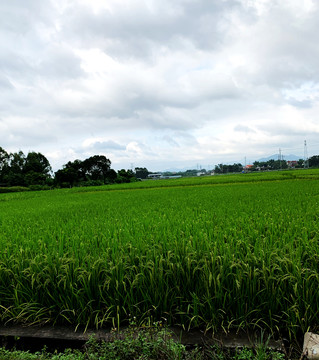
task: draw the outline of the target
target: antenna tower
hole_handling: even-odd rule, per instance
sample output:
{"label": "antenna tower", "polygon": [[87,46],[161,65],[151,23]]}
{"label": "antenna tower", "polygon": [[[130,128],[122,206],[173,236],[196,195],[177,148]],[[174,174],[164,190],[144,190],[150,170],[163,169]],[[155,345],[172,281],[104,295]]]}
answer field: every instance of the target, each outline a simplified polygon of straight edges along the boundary
{"label": "antenna tower", "polygon": [[307,147],[307,143],[305,139],[304,142],[304,168],[308,168],[308,156]]}

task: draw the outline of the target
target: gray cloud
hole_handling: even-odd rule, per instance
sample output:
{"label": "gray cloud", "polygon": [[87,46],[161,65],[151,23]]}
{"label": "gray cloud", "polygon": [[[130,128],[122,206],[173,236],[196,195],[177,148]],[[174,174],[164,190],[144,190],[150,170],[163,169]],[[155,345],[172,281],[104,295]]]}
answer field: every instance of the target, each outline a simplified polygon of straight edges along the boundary
{"label": "gray cloud", "polygon": [[225,2],[214,2],[206,0],[201,0],[196,2],[188,1],[177,1],[173,2],[165,1],[149,3],[134,1],[124,4],[114,4],[111,10],[105,10],[96,14],[86,6],[69,9],[64,15],[68,20],[63,22],[63,31],[82,47],[96,46],[101,48],[116,57],[142,57],[149,56],[158,51],[158,45],[175,49],[180,47],[184,48],[186,43],[190,43],[197,48],[206,49],[212,49],[220,46],[223,42],[225,29],[228,24],[229,12],[239,8],[238,2],[233,0]]}
{"label": "gray cloud", "polygon": [[250,127],[239,124],[235,126],[234,129],[237,132],[252,133],[256,133],[256,131],[255,130],[250,128]]}
{"label": "gray cloud", "polygon": [[92,144],[89,147],[91,151],[95,151],[100,152],[100,151],[117,150],[125,150],[126,148],[126,146],[119,144],[111,140],[107,141],[99,141]]}
{"label": "gray cloud", "polygon": [[6,2],[1,4],[1,8],[0,17],[1,28],[9,33],[14,33],[23,36],[31,31],[35,28],[42,24],[47,26],[51,23],[52,17],[54,13],[54,9],[49,1],[45,3],[40,0],[25,0],[23,3],[23,7],[19,0],[11,0],[10,2]]}
{"label": "gray cloud", "polygon": [[34,70],[38,76],[47,78],[52,81],[52,80],[57,79],[60,81],[66,79],[71,79],[85,77],[85,73],[81,68],[81,59],[77,56],[69,49],[64,48],[56,46],[51,46],[48,50],[43,58],[42,58],[34,69]]}
{"label": "gray cloud", "polygon": [[308,128],[306,127],[300,127],[295,125],[297,124],[284,123],[280,123],[273,121],[268,121],[268,122],[262,125],[257,125],[256,128],[261,131],[266,133],[267,135],[274,136],[281,136],[285,138],[288,138],[292,136],[301,137],[305,138],[306,137],[311,136],[315,134],[319,134],[319,126],[316,130],[313,126]]}
{"label": "gray cloud", "polygon": [[13,86],[9,80],[4,76],[0,76],[0,88],[3,88],[4,90],[13,89]]}
{"label": "gray cloud", "polygon": [[180,147],[180,146],[176,140],[172,137],[168,135],[166,135],[162,137],[162,140],[170,145],[170,146],[175,147]]}

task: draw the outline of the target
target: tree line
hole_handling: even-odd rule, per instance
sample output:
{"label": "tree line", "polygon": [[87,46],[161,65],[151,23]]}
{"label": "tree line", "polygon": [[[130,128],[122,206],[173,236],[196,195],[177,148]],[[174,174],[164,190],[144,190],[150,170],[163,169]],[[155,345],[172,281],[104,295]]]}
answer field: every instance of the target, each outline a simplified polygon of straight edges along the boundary
{"label": "tree line", "polygon": [[297,161],[287,161],[283,159],[279,159],[277,160],[271,159],[267,161],[256,161],[251,165],[245,168],[241,163],[235,163],[231,165],[227,164],[219,164],[215,166],[214,172],[218,174],[223,174],[227,173],[240,172],[247,170],[252,171],[280,170],[282,170],[290,168],[319,167],[319,155],[315,155],[306,160],[300,159]]}
{"label": "tree line", "polygon": [[[127,170],[123,169],[116,171],[111,168],[111,161],[103,155],[95,155],[83,160],[76,160],[67,162],[63,167],[54,173],[47,158],[42,153],[30,151],[26,156],[22,151],[13,153],[9,153],[0,146],[0,187],[10,187],[17,186],[33,188],[69,187],[78,186],[86,186],[132,182],[147,178],[150,172],[146,168],[138,167],[133,170]],[[285,160],[274,160],[272,159],[264,162],[255,161],[249,169],[251,171],[258,171],[287,169],[292,163]],[[215,173],[220,174],[237,172],[241,172],[245,170],[243,165],[239,163],[235,163],[231,165],[219,164],[215,166]],[[310,167],[319,167],[319,154],[309,158],[305,164],[303,158],[293,163],[293,167],[297,168]],[[196,175],[197,170],[189,170],[182,176]]]}
{"label": "tree line", "polygon": [[[26,155],[21,151],[13,153],[9,153],[0,146],[0,187],[11,187],[15,186],[34,188],[69,187],[78,186],[86,186],[119,183],[125,183],[137,181],[136,173],[132,170],[122,169],[116,172],[111,166],[111,161],[103,155],[95,155],[83,160],[76,160],[67,162],[62,168],[54,172],[47,158],[42,154],[38,152],[30,152]],[[143,168],[135,168],[138,170]]]}
{"label": "tree line", "polygon": [[71,161],[64,165],[63,168],[55,172],[55,183],[61,187],[86,186],[120,183],[126,183],[136,181],[135,173],[131,170],[122,169],[117,172],[111,168],[111,161],[103,155],[95,155],[88,158],[83,161],[79,160]]}
{"label": "tree line", "polygon": [[40,153],[34,152],[30,152],[26,155],[21,151],[14,153],[8,153],[0,146],[0,186],[25,186],[29,187],[35,185],[47,185],[49,186],[53,184],[52,171],[51,165],[45,156]]}

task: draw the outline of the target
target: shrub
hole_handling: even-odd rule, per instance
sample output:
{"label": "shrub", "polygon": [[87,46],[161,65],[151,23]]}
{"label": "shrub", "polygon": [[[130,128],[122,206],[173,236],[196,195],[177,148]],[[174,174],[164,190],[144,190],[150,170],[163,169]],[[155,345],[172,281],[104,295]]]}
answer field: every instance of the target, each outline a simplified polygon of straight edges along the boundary
{"label": "shrub", "polygon": [[13,186],[11,187],[0,187],[0,193],[5,193],[18,192],[29,191],[30,189],[26,187],[18,186]]}

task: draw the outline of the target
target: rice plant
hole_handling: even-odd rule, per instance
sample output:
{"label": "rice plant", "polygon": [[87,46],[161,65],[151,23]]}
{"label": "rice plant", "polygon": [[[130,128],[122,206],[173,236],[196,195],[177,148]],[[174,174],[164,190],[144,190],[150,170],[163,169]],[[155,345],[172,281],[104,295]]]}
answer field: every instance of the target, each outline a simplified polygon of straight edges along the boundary
{"label": "rice plant", "polygon": [[87,189],[77,189],[5,194],[0,194],[0,321],[33,324],[47,323],[99,328],[105,326],[121,327],[134,315],[141,323],[148,324],[165,318],[168,325],[179,325],[186,329],[199,326],[215,330],[221,329],[262,327],[275,331],[287,330],[291,337],[300,331],[318,328],[319,281],[318,262],[319,219],[318,208],[319,198],[318,173],[292,172],[287,176],[279,172],[274,175],[257,174],[248,181],[237,175],[227,182],[197,179],[182,180],[179,187],[175,179],[169,182],[152,181],[144,188],[134,184],[127,188]]}

